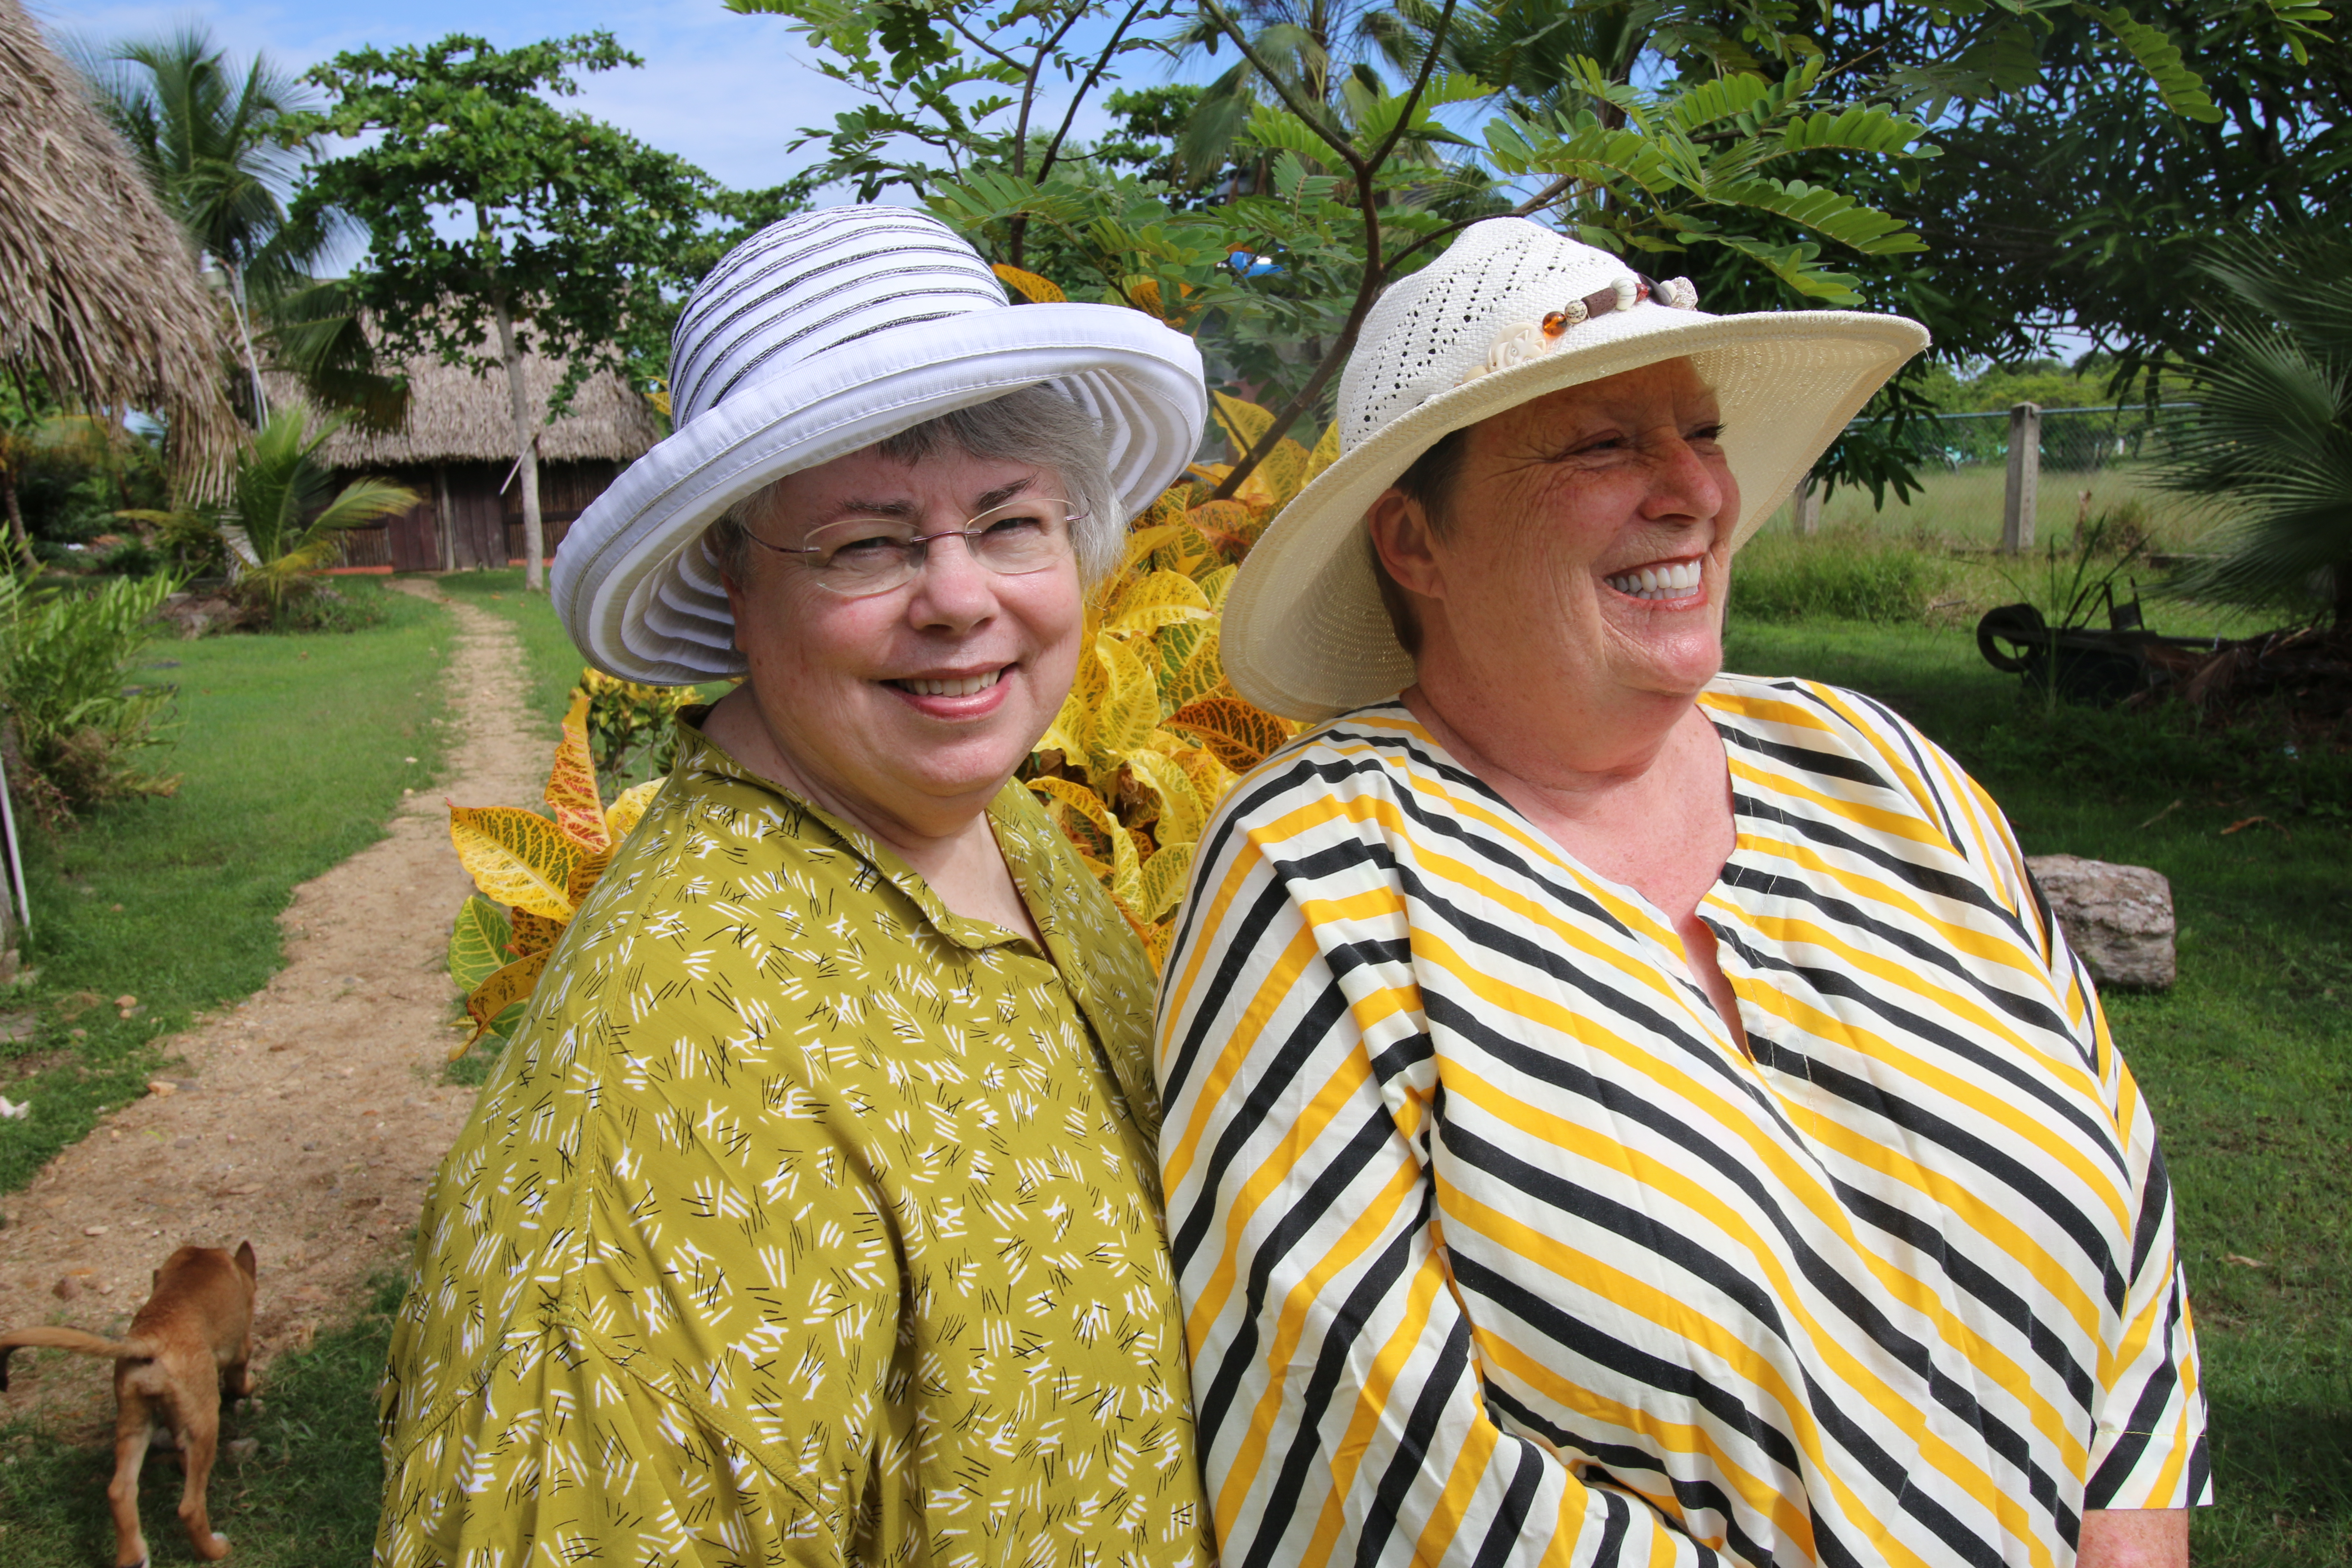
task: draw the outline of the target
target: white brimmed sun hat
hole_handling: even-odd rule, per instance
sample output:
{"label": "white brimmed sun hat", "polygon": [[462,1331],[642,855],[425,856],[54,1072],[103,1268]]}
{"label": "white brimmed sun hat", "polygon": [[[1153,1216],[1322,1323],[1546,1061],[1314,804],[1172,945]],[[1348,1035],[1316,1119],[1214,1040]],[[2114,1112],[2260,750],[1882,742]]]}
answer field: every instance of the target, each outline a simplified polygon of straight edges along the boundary
{"label": "white brimmed sun hat", "polygon": [[845,206],[793,216],[765,228],[731,250],[693,290],[672,337],[673,434],[631,465],[572,526],[553,563],[551,596],[567,630],[591,662],[615,677],[658,684],[688,684],[743,672],[719,568],[700,544],[704,530],[726,509],[775,479],[858,450],[934,417],[1040,384],[1052,383],[1099,419],[1108,437],[1110,477],[1129,516],[1142,511],[1194,458],[1208,408],[1199,353],[1190,338],[1132,309],[1080,303],[1013,305],[987,264],[944,224],[922,212],[886,206]]}
{"label": "white brimmed sun hat", "polygon": [[1929,341],[1925,327],[1899,316],[1802,310],[1717,317],[1701,311],[1686,279],[1654,284],[1615,257],[1520,218],[1497,218],[1470,226],[1436,262],[1390,287],[1368,313],[1338,395],[1341,455],[1283,510],[1246,558],[1223,607],[1220,648],[1230,683],[1251,702],[1292,719],[1317,721],[1392,697],[1413,680],[1412,660],[1397,640],[1381,598],[1365,516],[1374,502],[1425,451],[1446,435],[1546,394],[1673,359],[1688,358],[1718,399],[1725,426],[1722,444],[1742,496],[1735,548],[1774,511],[1876,389]]}

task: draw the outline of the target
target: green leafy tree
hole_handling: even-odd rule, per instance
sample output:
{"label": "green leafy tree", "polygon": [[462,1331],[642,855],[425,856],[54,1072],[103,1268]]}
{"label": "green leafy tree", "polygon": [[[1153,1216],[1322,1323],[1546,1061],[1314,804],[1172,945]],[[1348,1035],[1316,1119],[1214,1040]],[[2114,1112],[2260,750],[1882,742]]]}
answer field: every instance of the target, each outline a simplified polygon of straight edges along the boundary
{"label": "green leafy tree", "polygon": [[[1925,126],[1882,105],[1851,103],[1844,84],[1825,84],[1816,58],[1780,81],[1759,72],[1717,74],[1688,87],[1633,88],[1587,62],[1570,94],[1541,118],[1495,106],[1496,89],[1463,70],[1443,68],[1456,0],[1430,12],[1402,90],[1351,72],[1348,90],[1318,103],[1287,66],[1259,50],[1255,32],[1213,0],[1201,4],[1275,100],[1255,105],[1238,143],[1265,159],[1266,184],[1201,210],[1178,212],[1135,182],[1038,184],[991,169],[934,192],[931,205],[970,233],[993,237],[1018,213],[1093,249],[1096,271],[1129,302],[1180,300],[1232,364],[1288,396],[1220,486],[1232,494],[1305,415],[1320,407],[1373,300],[1391,279],[1421,264],[1464,225],[1499,211],[1551,217],[1612,248],[1640,252],[1719,247],[1787,291],[1834,304],[1858,301],[1855,279],[1822,259],[1824,241],[1867,258],[1918,249],[1902,224],[1858,198],[1781,171],[1832,157],[1882,165],[1934,156]],[[1434,117],[1456,103],[1488,109],[1482,147],[1469,147]],[[1232,252],[1276,259],[1278,273],[1255,277],[1225,263]],[[1405,151],[1462,143],[1466,154],[1435,165]]]}
{"label": "green leafy tree", "polygon": [[[499,51],[480,38],[457,34],[429,46],[348,51],[307,76],[333,97],[324,112],[298,118],[298,132],[360,140],[362,145],[317,166],[295,205],[298,217],[337,206],[365,225],[371,238],[365,264],[350,282],[352,300],[371,315],[383,352],[394,358],[428,352],[481,374],[502,369],[508,382],[525,524],[528,587],[543,591],[544,544],[536,446],[543,418],[560,417],[582,381],[600,368],[625,372],[633,321],[655,310],[681,281],[677,258],[693,249],[711,195],[709,179],[691,166],[585,114],[563,110],[550,100],[577,94],[579,75],[643,63],[600,32]],[[568,369],[544,412],[534,407],[523,377],[525,355],[534,351],[565,360]]]}
{"label": "green leafy tree", "polygon": [[[1774,0],[1708,5],[1640,0],[1415,0],[1381,10],[1197,0],[1197,16],[1167,47],[1231,44],[1243,58],[1227,101],[1227,163],[1251,169],[1204,202],[1171,187],[1214,87],[1205,89],[1163,163],[1135,157],[1132,116],[1114,161],[1068,150],[1055,169],[1013,168],[969,116],[926,119],[924,97],[897,99],[895,132],[951,152],[945,163],[910,158],[877,119],[845,116],[832,135],[838,167],[855,155],[862,195],[905,183],[992,254],[1012,263],[1015,234],[1052,257],[1065,288],[1153,310],[1200,333],[1220,374],[1287,400],[1224,485],[1235,489],[1303,415],[1321,407],[1371,298],[1466,223],[1502,210],[1547,219],[1641,261],[1646,271],[1691,275],[1711,310],[1750,310],[1805,303],[1898,310],[1927,321],[1946,355],[1965,359],[2032,342],[1982,290],[1929,267],[1917,192],[1942,171],[1947,127],[2045,82],[2039,49],[2063,35],[2100,82],[2185,125],[2216,112],[2164,0],[2135,0],[2106,9],[2066,0],[1948,0],[1798,11]],[[889,35],[908,58],[929,58],[1004,21],[971,0],[888,0],[851,20],[817,0],[758,0],[798,21],[820,52],[855,43],[862,66],[836,73],[875,95],[905,91],[892,55],[864,41]],[[1827,477],[1877,488],[1911,483],[1906,416],[1927,406],[1916,372],[1881,396],[1882,422],[1832,451]],[[2283,1],[2253,26],[2301,38],[2321,13]],[[1479,144],[1436,121],[1449,105]]]}
{"label": "green leafy tree", "polygon": [[[814,176],[820,184],[845,183],[865,202],[897,185],[919,195],[983,165],[1001,165],[1015,178],[1045,181],[1064,159],[1079,110],[1097,89],[1117,79],[1118,63],[1132,53],[1162,49],[1150,31],[1176,13],[1181,0],[1128,0],[1110,10],[1084,0],[1028,0],[1002,10],[969,0],[725,0],[733,12],[785,16],[809,41],[819,71],[855,89],[866,101],[838,115],[831,130],[804,129],[793,147],[823,140],[830,154]],[[1079,25],[1098,15],[1112,19],[1111,31],[1097,47],[1081,51],[1071,41]],[[1005,237],[1009,264],[1022,266],[1028,225],[1017,216]],[[1073,87],[1068,104],[1056,122],[1047,111],[1047,98],[1057,81]]]}
{"label": "green leafy tree", "polygon": [[2168,585],[2187,596],[2252,605],[2329,605],[2336,628],[2352,632],[2352,244],[2336,232],[2309,231],[2270,242],[2243,237],[2216,247],[2200,269],[2221,291],[2207,307],[2224,323],[2216,348],[2190,374],[2200,410],[2191,434],[2159,473],[2160,485],[2213,502],[2223,522],[2201,545],[2202,554]]}
{"label": "green leafy tree", "polygon": [[269,413],[255,343],[254,295],[270,299],[303,279],[334,234],[333,214],[322,211],[312,224],[290,225],[286,205],[299,156],[312,149],[305,139],[288,135],[289,119],[311,108],[311,94],[259,54],[241,65],[215,46],[205,28],[190,26],[166,37],[123,42],[83,63],[103,112],[128,142],[157,195],[180,222],[191,243],[223,276],[245,363],[252,416],[259,422]]}

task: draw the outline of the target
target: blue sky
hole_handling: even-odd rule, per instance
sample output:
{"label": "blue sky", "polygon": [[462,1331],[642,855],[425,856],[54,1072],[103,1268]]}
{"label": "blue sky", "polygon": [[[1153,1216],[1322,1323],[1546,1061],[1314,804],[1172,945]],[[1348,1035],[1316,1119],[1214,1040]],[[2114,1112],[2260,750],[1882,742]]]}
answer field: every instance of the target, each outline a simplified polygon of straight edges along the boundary
{"label": "blue sky", "polygon": [[[430,42],[454,32],[474,32],[502,47],[586,31],[607,30],[646,61],[646,68],[588,78],[574,105],[697,164],[730,186],[751,187],[775,184],[809,162],[811,150],[786,151],[799,127],[824,123],[855,101],[846,90],[813,69],[782,17],[735,16],[715,0],[641,3],[637,0],[575,0],[561,5],[518,0],[467,4],[465,0],[198,0],[192,4],[157,4],[136,0],[30,0],[30,7],[52,33],[98,43],[159,35],[192,20],[207,26],[217,42],[240,57],[265,50],[274,61],[298,71],[358,46]],[[1161,79],[1162,68],[1145,58],[1130,57],[1126,79],[1135,84]],[[1081,132],[1101,127],[1082,118]]]}

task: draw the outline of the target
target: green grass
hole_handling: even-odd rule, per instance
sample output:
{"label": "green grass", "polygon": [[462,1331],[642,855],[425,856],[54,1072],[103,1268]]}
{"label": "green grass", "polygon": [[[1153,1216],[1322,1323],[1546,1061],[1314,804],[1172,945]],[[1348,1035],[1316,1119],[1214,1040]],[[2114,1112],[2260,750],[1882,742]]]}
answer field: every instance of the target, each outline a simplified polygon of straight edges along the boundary
{"label": "green grass", "polygon": [[[2006,479],[2004,463],[1970,464],[1956,470],[1922,472],[1921,486],[1906,502],[1887,492],[1885,507],[1874,507],[1868,490],[1834,489],[1823,504],[1822,524],[1826,530],[1869,528],[1886,534],[1935,536],[1958,545],[1981,549],[1996,544],[2001,534]],[[2072,532],[2084,513],[2084,492],[2088,491],[2090,516],[2135,503],[2147,513],[2150,534],[2171,547],[2185,544],[2204,530],[2207,522],[2177,499],[2155,491],[2147,483],[2146,464],[2132,463],[2089,471],[2042,470],[2036,491],[2036,539]]]}
{"label": "green grass", "polygon": [[[2173,881],[2181,980],[2168,994],[2106,997],[2110,1024],[2157,1115],[2179,1205],[2179,1241],[2189,1273],[2210,1405],[2219,1503],[2195,1521],[2195,1560],[2236,1568],[2352,1563],[2352,757],[2287,755],[2276,734],[2200,735],[2174,717],[2047,707],[1980,662],[1966,631],[1825,624],[1781,627],[1741,622],[1727,650],[1731,668],[1822,679],[1881,696],[1961,759],[2007,810],[2029,854],[2067,853],[2154,867]],[[2257,814],[2278,825],[2222,831]]]}
{"label": "green grass", "polygon": [[521,567],[450,573],[436,579],[442,593],[500,616],[511,626],[522,646],[529,666],[530,684],[530,706],[534,723],[541,727],[551,747],[556,740],[572,689],[578,684],[585,661],[562,627],[546,594],[525,592]]}
{"label": "green grass", "polygon": [[[22,827],[33,921],[25,952],[37,977],[0,995],[0,1014],[31,1014],[30,1037],[0,1047],[0,1093],[34,1106],[29,1120],[0,1121],[0,1194],[20,1188],[51,1155],[90,1131],[102,1110],[131,1099],[160,1061],[154,1041],[188,1026],[201,1010],[232,1004],[259,988],[283,963],[278,917],[294,888],[380,837],[406,785],[423,785],[436,774],[443,747],[441,672],[448,637],[446,615],[409,596],[363,583],[345,592],[381,602],[382,619],[361,632],[157,640],[142,655],[142,675],[178,685],[176,743],[150,764],[183,775],[177,795],[99,807],[57,838]],[[138,1013],[125,1020],[110,1004],[124,994],[137,998]]]}
{"label": "green grass", "polygon": [[[586,661],[562,626],[547,595],[524,592],[521,567],[451,574],[437,580],[443,592],[505,618],[517,631],[531,669],[531,709],[551,745],[555,740],[573,687],[577,685]],[[730,688],[728,682],[719,680],[700,687],[702,701],[715,700]],[[642,763],[626,776],[631,783],[642,778]]]}
{"label": "green grass", "polygon": [[[225,1459],[215,1471],[209,1492],[213,1528],[229,1537],[236,1568],[310,1568],[365,1563],[372,1548],[382,1475],[373,1392],[383,1366],[400,1289],[394,1280],[379,1280],[355,1321],[320,1335],[309,1349],[278,1358],[257,1401],[238,1406],[223,1420],[223,1441],[250,1436],[259,1447],[247,1459]],[[81,1568],[112,1563],[116,1541],[104,1492],[113,1468],[109,1441],[81,1445],[21,1422],[0,1428],[0,1559],[21,1568]],[[160,1565],[196,1563],[174,1513],[183,1478],[173,1457],[151,1450],[141,1489],[142,1514],[152,1562]]]}
{"label": "green grass", "polygon": [[1959,575],[1958,568],[1939,552],[1885,540],[1863,531],[1843,529],[1806,540],[1782,529],[1764,532],[1742,551],[1731,579],[1731,616],[1737,621],[1801,622],[1828,617],[1882,623],[1922,622]]}

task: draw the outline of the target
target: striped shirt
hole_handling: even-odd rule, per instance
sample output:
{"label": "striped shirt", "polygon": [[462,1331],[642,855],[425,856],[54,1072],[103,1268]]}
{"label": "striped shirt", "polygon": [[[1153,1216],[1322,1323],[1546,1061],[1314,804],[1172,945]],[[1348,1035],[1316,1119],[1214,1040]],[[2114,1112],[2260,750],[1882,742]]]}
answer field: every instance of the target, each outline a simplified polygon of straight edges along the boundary
{"label": "striped shirt", "polygon": [[1738,843],[1698,912],[1715,932],[1753,1056],[1740,1052],[1689,972],[1673,923],[1638,894],[1581,868],[1393,704],[1360,710],[1307,734],[1240,783],[1204,837],[1160,1001],[1161,1158],[1212,1507],[1225,1568],[1423,1563],[1745,1563],[2065,1568],[2085,1510],[2175,1508],[2208,1500],[2204,1415],[2168,1184],[2149,1112],[1997,808],[1951,760],[1869,699],[1804,681],[1721,677],[1701,699],[1730,764]]}

